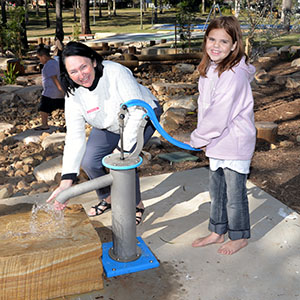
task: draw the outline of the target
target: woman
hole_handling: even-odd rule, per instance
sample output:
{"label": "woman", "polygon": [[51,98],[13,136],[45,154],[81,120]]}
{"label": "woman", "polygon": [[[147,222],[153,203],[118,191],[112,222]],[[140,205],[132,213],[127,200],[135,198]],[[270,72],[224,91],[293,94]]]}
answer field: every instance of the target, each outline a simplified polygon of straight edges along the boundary
{"label": "woman", "polygon": [[[81,166],[90,179],[102,176],[106,173],[102,163],[102,158],[119,148],[120,141],[118,112],[122,103],[132,99],[140,99],[146,102],[153,108],[158,118],[161,112],[157,100],[146,87],[138,84],[129,69],[117,63],[109,61],[104,61],[100,55],[89,47],[79,42],[69,42],[64,49],[62,55],[62,67],[61,82],[66,93],[65,110],[67,133],[64,151],[61,183],[46,202],[52,201],[59,193],[72,185],[76,179]],[[144,114],[143,110],[138,107],[131,107],[125,121],[123,149],[128,152],[134,150],[137,136],[138,125]],[[110,188],[106,187],[96,191],[100,202],[91,208],[88,216],[95,216],[100,215],[111,208]],[[141,223],[144,208],[141,198],[139,180],[136,172],[136,224]],[[155,130],[151,122],[147,122],[144,132],[144,144],[150,139]],[[93,126],[87,142],[85,135],[85,122]],[[56,201],[55,206],[59,209],[66,207]]]}

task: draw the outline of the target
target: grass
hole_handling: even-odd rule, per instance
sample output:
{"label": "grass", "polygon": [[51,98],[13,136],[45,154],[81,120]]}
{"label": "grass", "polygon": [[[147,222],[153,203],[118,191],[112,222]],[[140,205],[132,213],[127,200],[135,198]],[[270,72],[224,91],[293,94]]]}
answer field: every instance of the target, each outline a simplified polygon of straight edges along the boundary
{"label": "grass", "polygon": [[[153,14],[152,9],[148,9],[143,16],[143,29],[141,29],[140,10],[131,8],[117,9],[117,15],[109,17],[107,8],[102,9],[102,16],[100,19],[98,7],[95,8],[95,12],[92,6],[90,9],[90,26],[92,33],[107,33],[150,33],[157,32],[157,29],[153,28],[152,23]],[[45,8],[41,8],[38,17],[33,9],[28,11],[29,19],[27,26],[27,34],[28,38],[45,37],[55,36],[55,23],[56,17],[55,12],[55,8],[49,8],[50,20],[50,28],[46,28],[46,21]],[[66,36],[72,35],[73,27],[76,24],[80,27],[80,9],[76,10],[77,19],[76,23],[74,21],[73,9],[63,9],[63,28]],[[284,35],[279,38],[272,39],[270,44],[268,46],[273,46],[280,47],[286,45],[299,45],[299,34],[293,33],[288,35]],[[157,14],[158,18],[158,24],[175,24],[176,14],[176,9],[171,9],[169,10],[164,10],[163,14]],[[207,16],[207,14],[202,15],[200,12],[196,14],[196,24],[205,23]],[[256,42],[259,42],[265,38],[263,34],[257,38]],[[194,42],[199,44],[199,40]]]}
{"label": "grass", "polygon": [[[109,17],[106,9],[102,11],[102,16],[100,19],[98,8],[95,11],[95,18],[93,8],[90,8],[90,26],[92,33],[100,32],[101,33],[105,32],[116,33],[141,33],[139,32],[148,33],[155,32],[158,30],[152,29],[152,10],[148,9],[144,14],[142,22],[143,28],[142,30],[141,27],[140,13],[139,9],[117,9],[117,16]],[[28,37],[41,37],[54,36],[55,32],[55,9],[51,7],[50,12],[51,28],[46,28],[46,23],[45,10],[41,9],[38,18],[34,11],[29,11],[29,22],[27,25],[27,33]],[[75,23],[72,9],[68,10],[64,9],[63,14],[63,23],[65,35],[72,35],[72,27]],[[163,24],[175,24],[175,10],[168,10],[162,14],[158,14],[158,23]],[[77,9],[77,23],[80,27],[80,11]],[[94,18],[96,23],[94,25]]]}

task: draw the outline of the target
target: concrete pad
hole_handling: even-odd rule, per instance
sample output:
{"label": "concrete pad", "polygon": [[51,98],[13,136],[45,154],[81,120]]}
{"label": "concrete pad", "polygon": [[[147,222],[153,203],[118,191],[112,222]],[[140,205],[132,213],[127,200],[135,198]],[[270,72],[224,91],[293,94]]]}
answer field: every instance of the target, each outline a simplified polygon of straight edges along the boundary
{"label": "concrete pad", "polygon": [[[160,267],[153,269],[116,277],[104,279],[104,290],[65,298],[70,300],[101,299],[127,300],[131,299],[204,300],[272,300],[276,299],[285,300],[300,299],[300,216],[295,212],[248,181],[247,185],[248,191],[252,232],[252,236],[248,246],[232,256],[225,256],[217,253],[219,245],[213,245],[203,248],[192,248],[191,244],[194,239],[208,234],[208,223],[210,204],[208,189],[208,170],[203,168],[186,171],[141,178],[142,197],[146,208],[143,224],[137,227],[137,235],[141,236],[160,262]],[[102,242],[110,241],[111,211],[101,216],[90,219],[100,235]],[[22,197],[2,200],[1,204],[9,205],[25,202],[44,201],[49,194],[27,197]],[[73,199],[70,203],[82,203],[87,211],[92,205],[97,203],[95,191]]]}

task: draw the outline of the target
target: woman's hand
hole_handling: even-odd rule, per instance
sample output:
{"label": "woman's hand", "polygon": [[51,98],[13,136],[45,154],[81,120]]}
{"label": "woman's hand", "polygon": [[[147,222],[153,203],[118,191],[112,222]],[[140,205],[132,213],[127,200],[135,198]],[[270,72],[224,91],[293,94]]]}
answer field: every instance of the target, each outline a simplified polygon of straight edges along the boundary
{"label": "woman's hand", "polygon": [[[63,180],[62,180],[58,188],[56,188],[47,200],[46,202],[49,203],[55,199],[62,191],[72,186],[72,182],[74,182],[70,179],[65,179]],[[63,204],[55,200],[54,203],[54,208],[57,210],[62,210],[66,207],[67,203],[67,202]]]}

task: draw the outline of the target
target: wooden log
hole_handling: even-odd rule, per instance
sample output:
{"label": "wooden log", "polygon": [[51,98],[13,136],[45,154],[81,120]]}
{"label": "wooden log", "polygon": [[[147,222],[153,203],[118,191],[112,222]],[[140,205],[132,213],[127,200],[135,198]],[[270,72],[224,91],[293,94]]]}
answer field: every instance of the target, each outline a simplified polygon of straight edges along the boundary
{"label": "wooden log", "polygon": [[173,54],[169,54],[149,55],[135,55],[139,61],[171,61],[180,60],[197,59],[201,59],[202,57],[202,52],[193,52],[193,53]]}
{"label": "wooden log", "polygon": [[[103,288],[102,274],[103,271],[100,259],[102,252],[101,243],[97,234],[84,211],[81,205],[75,205],[66,209],[64,218],[65,230],[65,234],[56,234],[57,227],[53,228],[52,234],[46,231],[46,234],[32,234],[30,227],[31,211],[15,213],[0,216],[1,227],[0,232],[0,285],[1,295],[0,299],[29,300],[37,300],[50,299],[89,292],[95,290],[99,290]],[[49,214],[40,212],[39,218],[45,218],[47,230],[51,229],[49,222]]]}
{"label": "wooden log", "polygon": [[278,130],[278,126],[276,123],[270,122],[265,122],[261,121],[259,122],[255,122],[255,126],[257,130],[257,138],[260,139],[261,139],[273,144],[277,142],[276,141]]}

